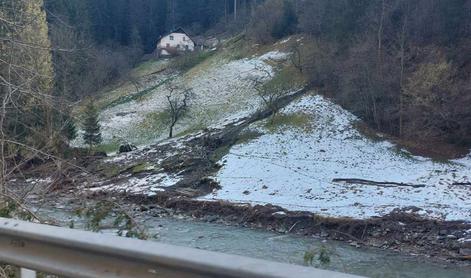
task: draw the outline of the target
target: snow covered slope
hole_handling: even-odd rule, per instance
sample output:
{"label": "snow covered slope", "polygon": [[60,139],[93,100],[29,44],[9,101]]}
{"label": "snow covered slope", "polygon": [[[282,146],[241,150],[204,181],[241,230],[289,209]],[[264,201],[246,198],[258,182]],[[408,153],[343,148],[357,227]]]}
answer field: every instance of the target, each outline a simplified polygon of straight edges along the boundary
{"label": "snow covered slope", "polygon": [[[215,177],[223,188],[199,199],[208,200],[227,200],[235,203],[272,204],[291,210],[309,211],[329,216],[364,218],[384,215],[396,209],[410,210],[431,217],[449,220],[471,220],[471,155],[462,159],[443,163],[412,155],[387,141],[368,138],[356,129],[357,117],[321,96],[312,94],[295,101],[281,111],[282,119],[277,125],[267,125],[267,120],[253,124],[249,127],[262,134],[255,139],[232,147],[229,153],[221,161],[224,166]],[[182,83],[193,89],[196,96],[191,106],[190,115],[176,126],[175,133],[192,133],[210,127],[218,129],[251,114],[262,105],[249,77],[272,71],[271,60],[286,60],[288,55],[277,50],[243,59],[232,60],[222,57],[202,63],[184,74],[170,74],[166,72],[151,76],[143,90],[151,90],[140,98],[134,98],[107,107],[100,115],[103,135],[106,142],[126,141],[139,145],[148,145],[166,137],[167,128],[160,117],[166,106],[166,88],[162,83],[169,82]],[[154,195],[179,182],[182,177],[156,169],[151,176],[142,175],[120,184],[102,184],[97,190],[124,191],[137,194]],[[356,179],[369,180],[371,184],[333,182],[337,179]],[[173,142],[178,146],[184,138],[175,138]],[[126,159],[126,154],[111,159],[116,163],[115,159]],[[376,182],[388,182],[379,186]]]}
{"label": "snow covered slope", "polygon": [[197,68],[183,75],[167,75],[155,77],[155,82],[148,85],[152,88],[152,92],[141,99],[132,100],[109,108],[103,111],[100,116],[100,121],[105,142],[119,141],[132,143],[140,145],[150,143],[163,138],[167,135],[167,127],[159,118],[159,114],[165,110],[167,103],[166,97],[167,89],[164,83],[168,82],[179,83],[193,89],[195,96],[190,105],[190,115],[176,126],[176,133],[201,129],[213,124],[218,124],[222,119],[246,116],[255,111],[259,106],[260,102],[252,85],[249,77],[259,75],[263,76],[272,69],[267,60],[273,60],[286,59],[287,54],[276,51],[272,51],[260,56],[231,61],[217,61],[208,65],[202,65],[202,69]]}
{"label": "snow covered slope", "polygon": [[[396,208],[416,210],[425,216],[449,220],[471,220],[471,186],[461,184],[471,182],[471,156],[448,163],[438,163],[425,158],[413,156],[385,141],[374,141],[362,135],[354,126],[357,118],[329,100],[317,95],[309,95],[291,104],[281,112],[285,115],[302,115],[309,118],[309,128],[286,127],[268,131],[261,122],[250,127],[264,133],[261,137],[247,143],[235,146],[223,159],[224,166],[216,177],[223,188],[201,199],[208,200],[226,200],[239,203],[265,204],[270,203],[291,210],[309,211],[329,216],[365,218],[387,214]],[[419,188],[398,185],[388,187],[372,185],[350,184],[332,182],[338,178],[352,178],[383,182],[405,183],[426,186]]]}

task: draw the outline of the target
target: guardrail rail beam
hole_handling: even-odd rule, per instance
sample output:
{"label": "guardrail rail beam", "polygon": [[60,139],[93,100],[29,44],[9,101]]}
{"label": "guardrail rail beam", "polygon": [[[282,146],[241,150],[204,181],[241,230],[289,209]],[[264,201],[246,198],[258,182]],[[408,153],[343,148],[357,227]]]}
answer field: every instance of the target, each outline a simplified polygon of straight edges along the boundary
{"label": "guardrail rail beam", "polygon": [[[244,257],[163,244],[155,242],[132,239],[33,223],[29,222],[0,218],[0,261],[5,263],[56,275],[81,278],[157,278],[199,278],[206,277],[239,278],[286,278],[290,277],[301,278],[360,278],[358,276],[281,263],[272,262]],[[34,277],[32,273],[26,271],[23,277]]]}

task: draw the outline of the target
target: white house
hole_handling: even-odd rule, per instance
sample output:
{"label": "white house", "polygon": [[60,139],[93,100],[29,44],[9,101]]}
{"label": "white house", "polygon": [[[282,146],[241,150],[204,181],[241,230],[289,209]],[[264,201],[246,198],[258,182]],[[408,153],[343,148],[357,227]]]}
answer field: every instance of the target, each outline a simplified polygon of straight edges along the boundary
{"label": "white house", "polygon": [[157,45],[157,51],[160,56],[172,56],[182,52],[194,51],[196,45],[194,41],[190,37],[182,28],[179,28],[166,35],[161,37]]}

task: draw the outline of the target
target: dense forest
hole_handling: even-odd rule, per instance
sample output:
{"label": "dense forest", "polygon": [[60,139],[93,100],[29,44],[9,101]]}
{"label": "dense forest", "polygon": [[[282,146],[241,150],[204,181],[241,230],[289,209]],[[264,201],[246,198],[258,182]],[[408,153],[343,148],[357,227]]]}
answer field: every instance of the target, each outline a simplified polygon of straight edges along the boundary
{"label": "dense forest", "polygon": [[421,142],[446,142],[456,145],[469,145],[471,141],[471,32],[471,1],[465,0],[441,1],[376,0],[354,1],[345,0],[281,1],[267,1],[258,7],[247,31],[250,38],[260,43],[270,43],[288,34],[301,33],[307,37],[307,42],[295,46],[293,59],[298,69],[303,72],[310,84],[325,94],[334,98],[342,105],[364,120],[374,129],[406,139]]}
{"label": "dense forest", "polygon": [[311,44],[302,46],[301,50],[304,70],[314,85],[323,87],[326,92],[378,130],[399,136],[422,141],[446,141],[455,144],[467,144],[471,143],[471,47],[471,1],[463,0],[441,1],[410,1],[406,0],[384,1],[328,1],[318,0],[316,1],[304,1],[303,11],[299,16],[299,31],[309,34],[312,38]]}
{"label": "dense forest", "polygon": [[[75,136],[75,130],[68,114],[71,102],[90,96],[114,80],[122,78],[147,54],[152,53],[159,36],[178,26],[183,27],[193,35],[230,36],[243,32],[248,43],[269,44],[288,35],[297,34],[304,36],[305,41],[293,49],[293,63],[304,75],[311,86],[320,90],[363,119],[374,129],[399,137],[421,141],[445,142],[457,145],[469,145],[471,141],[471,17],[471,0],[422,0],[418,1],[398,0],[337,0],[265,0],[199,0],[46,0],[42,1],[2,0],[0,14],[2,97],[4,105],[1,127],[9,132],[3,136],[25,143],[30,141],[39,146],[54,144],[62,145]],[[17,90],[25,94],[13,94]]]}
{"label": "dense forest", "polygon": [[162,0],[100,0],[96,1],[66,0],[45,0],[44,4],[50,29],[50,37],[52,45],[59,48],[75,50],[67,52],[53,52],[54,63],[56,67],[56,81],[57,89],[76,99],[91,94],[111,81],[121,77],[140,60],[143,54],[152,53],[155,49],[158,38],[165,33],[178,27],[183,27],[193,35],[203,34],[209,30],[213,33],[223,33],[229,30],[233,33],[240,31],[248,20],[257,3],[262,1],[240,0],[235,1],[229,0],[222,1],[214,0],[190,1],[180,0],[176,1]]}

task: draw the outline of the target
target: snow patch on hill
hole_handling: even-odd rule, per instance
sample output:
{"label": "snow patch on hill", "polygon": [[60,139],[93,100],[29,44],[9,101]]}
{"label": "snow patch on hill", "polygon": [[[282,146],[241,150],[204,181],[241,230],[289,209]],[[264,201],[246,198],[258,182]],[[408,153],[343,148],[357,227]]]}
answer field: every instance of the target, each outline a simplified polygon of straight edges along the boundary
{"label": "snow patch on hill", "polygon": [[165,191],[165,188],[173,186],[178,183],[182,179],[178,176],[165,173],[158,173],[139,177],[132,177],[122,183],[114,184],[100,185],[87,189],[92,192],[105,192],[122,193],[126,193],[132,195],[138,195],[140,194],[148,196],[153,196],[160,192]]}
{"label": "snow patch on hill", "polygon": [[[395,209],[418,210],[423,216],[449,220],[464,220],[471,221],[471,186],[462,184],[471,182],[471,156],[446,163],[440,163],[421,157],[413,156],[386,141],[375,141],[365,137],[355,127],[356,117],[339,106],[320,96],[306,96],[285,108],[281,114],[303,113],[309,117],[312,126],[309,131],[292,128],[269,132],[260,123],[251,127],[265,134],[248,143],[233,147],[228,155],[223,158],[224,166],[216,176],[222,188],[200,199],[207,200],[225,200],[237,203],[265,204],[270,203],[291,210],[309,211],[329,216],[364,218],[384,215]],[[370,185],[334,183],[335,178],[352,178],[383,182],[390,182],[427,185],[422,188],[399,186],[386,187]]]}

